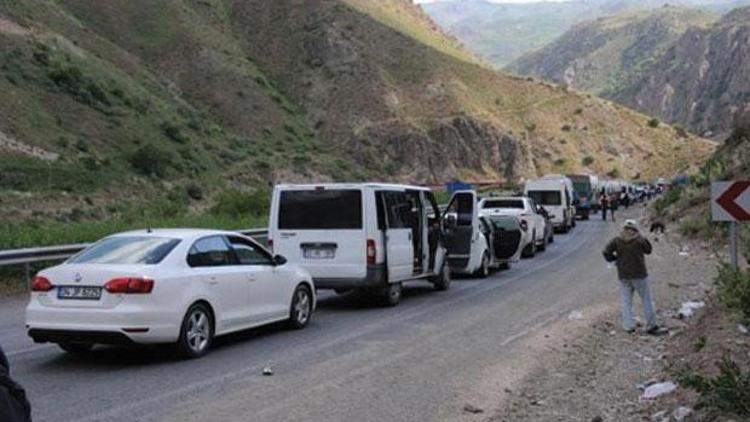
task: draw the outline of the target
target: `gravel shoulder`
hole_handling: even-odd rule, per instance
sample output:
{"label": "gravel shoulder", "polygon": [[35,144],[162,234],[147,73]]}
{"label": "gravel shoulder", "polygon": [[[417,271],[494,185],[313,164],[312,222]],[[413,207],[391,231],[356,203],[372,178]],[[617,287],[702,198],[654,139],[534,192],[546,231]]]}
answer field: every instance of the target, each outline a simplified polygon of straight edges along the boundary
{"label": "gravel shoulder", "polygon": [[[660,336],[649,336],[640,329],[636,334],[627,334],[620,329],[620,305],[618,299],[600,303],[571,314],[567,320],[561,320],[526,339],[529,352],[535,355],[536,365],[521,378],[515,387],[506,387],[494,412],[483,415],[482,420],[497,421],[619,421],[668,420],[679,406],[692,406],[697,398],[695,394],[680,387],[672,394],[649,400],[641,399],[643,384],[676,380],[678,373],[688,367],[703,369],[709,373],[716,360],[731,345],[735,356],[750,362],[746,340],[736,340],[736,321],[722,312],[708,299],[708,306],[690,319],[679,319],[677,310],[686,301],[705,301],[711,290],[718,260],[715,253],[705,244],[689,243],[670,233],[657,239],[650,235],[656,251],[648,260],[652,284],[652,293],[658,312],[659,323],[669,331]],[[699,412],[691,415],[689,420],[726,420],[720,415]],[[696,342],[709,344],[706,350],[716,350],[699,358],[693,356]],[[614,272],[609,282],[615,292],[618,287]],[[636,311],[642,320],[640,300],[636,299]]]}

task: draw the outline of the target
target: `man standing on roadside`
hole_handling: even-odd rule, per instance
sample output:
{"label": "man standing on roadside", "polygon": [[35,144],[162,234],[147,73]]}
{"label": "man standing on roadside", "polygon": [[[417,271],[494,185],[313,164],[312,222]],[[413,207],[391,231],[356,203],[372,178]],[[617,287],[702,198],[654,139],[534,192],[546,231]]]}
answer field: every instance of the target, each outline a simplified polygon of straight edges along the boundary
{"label": "man standing on roadside", "polygon": [[31,422],[31,411],[30,406],[23,388],[10,378],[10,373],[9,364],[5,354],[0,346],[0,421],[5,422]]}
{"label": "man standing on roadside", "polygon": [[607,244],[603,252],[605,260],[609,262],[616,262],[622,297],[622,319],[623,329],[628,332],[634,332],[635,328],[632,307],[634,293],[637,292],[642,302],[646,320],[646,332],[650,334],[658,334],[658,329],[654,307],[650,294],[648,274],[644,256],[652,253],[652,246],[648,240],[640,234],[637,223],[633,220],[627,220],[621,233]]}

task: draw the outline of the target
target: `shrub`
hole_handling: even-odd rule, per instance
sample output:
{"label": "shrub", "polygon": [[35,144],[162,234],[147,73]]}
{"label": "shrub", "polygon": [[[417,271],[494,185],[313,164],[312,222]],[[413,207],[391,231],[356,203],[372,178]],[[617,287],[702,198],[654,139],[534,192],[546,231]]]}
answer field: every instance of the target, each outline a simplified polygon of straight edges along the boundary
{"label": "shrub", "polygon": [[588,166],[592,165],[595,161],[594,157],[590,156],[587,156],[583,158],[582,163],[584,166]]}
{"label": "shrub", "polygon": [[729,355],[724,355],[721,361],[717,363],[719,374],[715,377],[705,377],[694,374],[684,374],[680,376],[679,382],[684,386],[692,389],[701,394],[697,408],[708,407],[734,413],[739,416],[750,416],[750,371],[743,373],[740,367],[733,361]]}
{"label": "shrub", "polygon": [[583,109],[581,108],[577,108],[574,112],[574,114],[579,115],[583,113]]}
{"label": "shrub", "polygon": [[715,280],[716,281],[717,295],[721,303],[731,310],[739,312],[745,322],[750,322],[750,275],[746,274],[740,270],[735,268],[727,264],[723,264],[720,268]]}
{"label": "shrub", "polygon": [[656,128],[659,127],[660,123],[659,119],[655,118],[651,118],[648,122],[648,126],[652,128]]}
{"label": "shrub", "polygon": [[202,200],[204,196],[202,188],[197,184],[196,183],[192,183],[186,186],[186,192],[189,197],[194,200],[198,201]]}
{"label": "shrub", "polygon": [[168,122],[164,122],[160,125],[163,132],[169,139],[173,141],[181,144],[185,144],[189,142],[189,137],[182,132],[181,128],[177,125],[173,123]]}
{"label": "shrub", "polygon": [[165,176],[170,165],[172,158],[171,154],[151,144],[147,144],[139,148],[129,157],[128,161],[133,168],[144,175],[150,176],[152,175],[161,178]]}
{"label": "shrub", "polygon": [[679,200],[684,189],[679,187],[675,187],[670,189],[660,198],[656,201],[654,205],[654,209],[657,215],[662,215],[664,211]]}
{"label": "shrub", "polygon": [[566,159],[562,158],[555,160],[554,165],[560,167],[560,166],[564,166],[566,163]]}
{"label": "shrub", "polygon": [[561,127],[561,130],[565,132],[569,132],[573,129],[572,128],[571,126],[566,124]]}
{"label": "shrub", "polygon": [[688,137],[688,133],[686,129],[683,126],[679,125],[675,125],[674,128],[675,131],[678,136],[682,138],[686,138]]}
{"label": "shrub", "polygon": [[229,189],[219,194],[213,207],[212,212],[219,215],[238,217],[255,216],[262,216],[268,213],[270,208],[270,192],[261,189],[253,191],[243,191],[236,189]]}
{"label": "shrub", "polygon": [[712,230],[711,222],[708,218],[702,217],[689,217],[684,220],[680,226],[680,231],[682,235],[687,236],[693,236],[710,234]]}
{"label": "shrub", "polygon": [[617,179],[621,177],[623,175],[622,174],[618,167],[613,167],[613,169],[609,172],[607,174],[610,178]]}

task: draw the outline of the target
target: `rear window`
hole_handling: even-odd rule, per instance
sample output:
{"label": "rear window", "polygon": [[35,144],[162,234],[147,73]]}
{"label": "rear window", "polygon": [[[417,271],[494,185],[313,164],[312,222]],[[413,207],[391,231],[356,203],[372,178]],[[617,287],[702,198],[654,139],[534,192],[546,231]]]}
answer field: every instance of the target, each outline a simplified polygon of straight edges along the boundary
{"label": "rear window", "polygon": [[362,192],[358,190],[302,190],[300,191],[285,191],[281,192],[278,220],[278,228],[282,230],[307,230],[344,229],[359,229],[363,228],[362,205]]}
{"label": "rear window", "polygon": [[96,243],[70,259],[68,263],[84,264],[118,264],[122,265],[133,264],[140,264],[153,265],[159,263],[180,243],[180,239],[146,236],[124,236],[108,238]]}
{"label": "rear window", "polygon": [[491,200],[486,200],[483,205],[483,209],[500,208],[525,209],[524,204],[522,200],[495,199]]}
{"label": "rear window", "polygon": [[490,220],[492,224],[496,230],[503,230],[510,231],[519,230],[520,227],[517,219],[513,218],[501,217],[491,217]]}
{"label": "rear window", "polygon": [[543,205],[554,206],[558,206],[562,205],[562,197],[560,191],[529,191],[527,196],[531,197],[537,204]]}

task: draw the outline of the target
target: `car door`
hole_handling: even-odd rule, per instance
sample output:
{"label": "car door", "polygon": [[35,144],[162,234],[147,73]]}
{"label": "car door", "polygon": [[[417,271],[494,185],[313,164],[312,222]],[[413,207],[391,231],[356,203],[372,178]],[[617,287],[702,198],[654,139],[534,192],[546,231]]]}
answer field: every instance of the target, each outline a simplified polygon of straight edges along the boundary
{"label": "car door", "polygon": [[217,331],[221,331],[245,324],[250,320],[250,313],[247,303],[249,289],[246,276],[236,268],[234,255],[224,236],[216,235],[202,238],[195,241],[188,253],[188,263],[193,273],[197,277],[206,285],[208,290],[217,303],[212,303],[216,314]]}
{"label": "car door", "polygon": [[449,262],[453,268],[466,268],[469,264],[472,252],[472,247],[475,242],[478,235],[478,206],[475,191],[460,191],[454,193],[448,206],[444,213],[444,220],[454,222],[448,223],[446,242]]}
{"label": "car door", "polygon": [[228,240],[235,254],[237,263],[236,267],[237,271],[245,276],[248,289],[246,304],[249,310],[250,322],[257,324],[284,317],[288,314],[291,301],[293,287],[289,272],[275,266],[271,254],[254,241],[240,236],[227,236]]}
{"label": "car door", "polygon": [[412,213],[412,206],[404,192],[394,191],[381,191],[377,196],[384,204],[385,215],[386,219],[385,240],[386,259],[389,281],[393,282],[408,279],[413,276],[414,262],[414,251],[412,222],[410,220]]}

